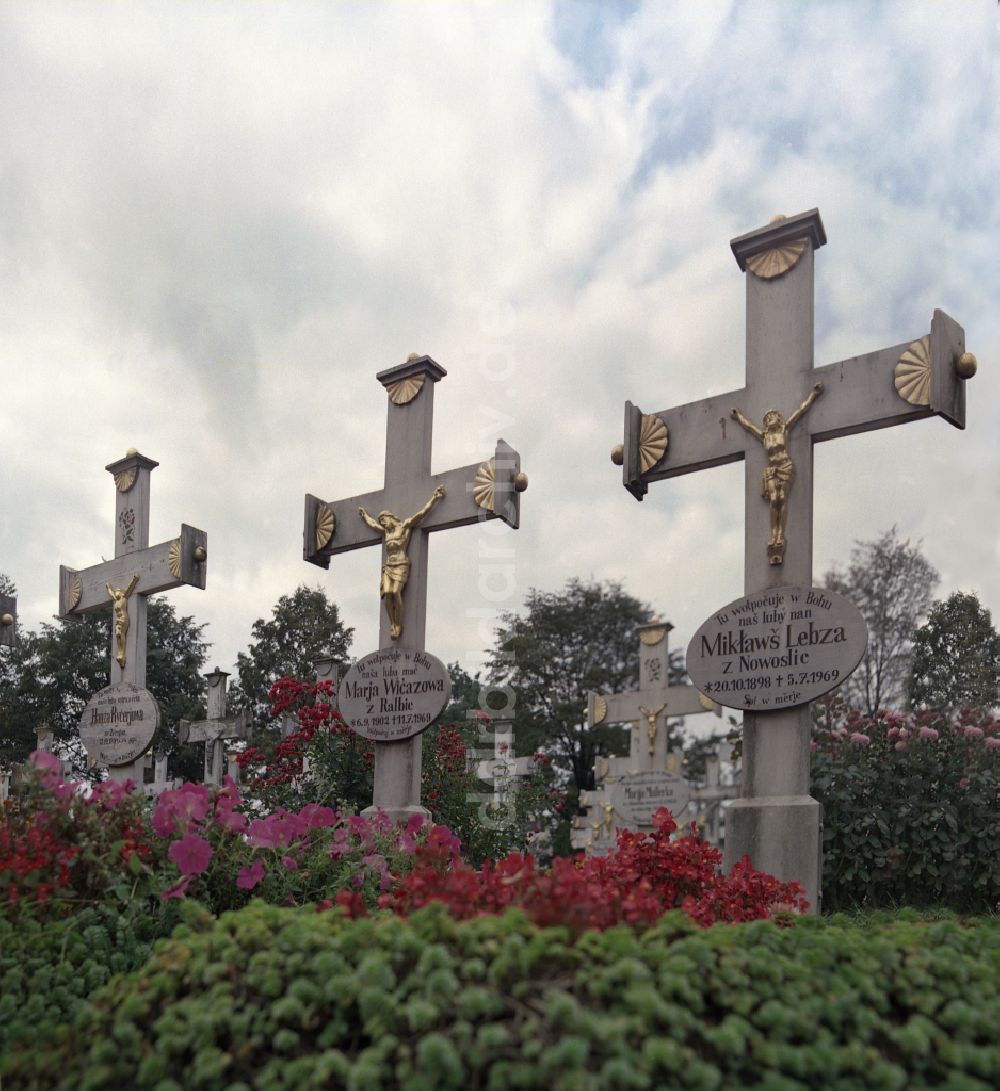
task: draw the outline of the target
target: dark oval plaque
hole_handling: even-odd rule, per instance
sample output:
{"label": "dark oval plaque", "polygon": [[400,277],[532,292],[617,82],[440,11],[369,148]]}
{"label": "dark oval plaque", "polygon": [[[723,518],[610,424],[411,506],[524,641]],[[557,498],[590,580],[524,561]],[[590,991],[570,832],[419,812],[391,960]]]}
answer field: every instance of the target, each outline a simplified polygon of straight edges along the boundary
{"label": "dark oval plaque", "polygon": [[405,739],[423,732],[447,705],[451,692],[451,685],[445,664],[427,652],[405,647],[381,649],[359,660],[349,669],[340,686],[339,707],[345,721],[358,734],[377,742],[391,742]]}
{"label": "dark oval plaque", "polygon": [[159,727],[160,711],[156,700],[148,690],[131,683],[122,682],[105,688],[92,696],[85,707],[80,724],[80,736],[90,758],[98,764],[113,766],[128,765],[147,752],[153,743]]}
{"label": "dark oval plaque", "polygon": [[694,635],[687,648],[687,670],[696,688],[723,706],[757,712],[804,705],[837,687],[855,670],[865,652],[868,633],[863,615],[849,600],[826,589],[784,586],[734,600],[707,620]]}

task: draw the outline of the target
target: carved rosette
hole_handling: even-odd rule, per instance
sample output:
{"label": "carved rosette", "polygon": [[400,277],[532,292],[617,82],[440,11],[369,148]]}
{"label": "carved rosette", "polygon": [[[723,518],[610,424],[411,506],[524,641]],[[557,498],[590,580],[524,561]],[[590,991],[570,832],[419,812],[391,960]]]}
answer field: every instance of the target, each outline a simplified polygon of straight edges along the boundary
{"label": "carved rosette", "polygon": [[606,699],[602,696],[596,694],[593,704],[593,724],[597,725],[603,722],[607,716],[608,708]]}
{"label": "carved rosette", "polygon": [[415,374],[388,384],[386,388],[391,401],[397,405],[404,405],[413,400],[422,388],[425,378],[424,374]]}
{"label": "carved rosette", "polygon": [[74,572],[69,576],[66,606],[68,612],[72,612],[78,604],[82,595],[82,583],[79,573]]}
{"label": "carved rosette", "polygon": [[795,266],[805,250],[808,240],[804,237],[791,240],[781,245],[746,258],[746,267],[756,276],[761,279],[773,279],[782,275]]}
{"label": "carved rosette", "polygon": [[473,480],[473,497],[477,505],[484,510],[494,511],[495,487],[495,458],[491,458],[487,463],[481,464]]}
{"label": "carved rosette", "polygon": [[664,421],[655,414],[643,415],[641,420],[638,449],[639,457],[640,473],[646,473],[662,459],[667,449],[668,443],[668,430]]}
{"label": "carved rosette", "polygon": [[134,486],[137,477],[138,466],[133,466],[115,473],[113,475],[117,492],[126,493]]}
{"label": "carved rosette", "polygon": [[642,644],[650,647],[655,646],[661,642],[666,634],[666,626],[653,629],[646,629],[641,631],[639,635]]}
{"label": "carved rosette", "polygon": [[168,563],[170,571],[174,579],[181,580],[181,541],[179,538],[171,542],[168,557]]}
{"label": "carved rosette", "polygon": [[334,514],[329,504],[323,502],[317,506],[314,533],[315,548],[317,552],[325,548],[332,539],[335,529],[336,522]]}
{"label": "carved rosette", "polygon": [[930,337],[927,335],[910,344],[908,348],[900,357],[894,370],[894,385],[901,398],[912,405],[926,405],[930,404],[931,371]]}

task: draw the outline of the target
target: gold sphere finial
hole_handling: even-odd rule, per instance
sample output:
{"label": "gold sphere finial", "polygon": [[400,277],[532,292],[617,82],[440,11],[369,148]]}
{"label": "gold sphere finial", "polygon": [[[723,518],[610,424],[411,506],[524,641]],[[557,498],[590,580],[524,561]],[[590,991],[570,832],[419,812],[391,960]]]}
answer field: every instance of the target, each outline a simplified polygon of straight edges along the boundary
{"label": "gold sphere finial", "polygon": [[521,493],[527,490],[528,486],[528,478],[526,474],[522,472],[518,472],[513,479],[513,485],[515,492]]}
{"label": "gold sphere finial", "polygon": [[774,223],[778,223],[784,221],[787,217],[783,214],[779,213],[771,217],[769,222],[773,224]]}
{"label": "gold sphere finial", "polygon": [[624,457],[624,448],[623,444],[619,444],[612,448],[610,456],[612,463],[618,466],[623,465]]}
{"label": "gold sphere finial", "polygon": [[201,546],[196,546],[193,552],[194,559],[198,563],[203,563],[207,558],[207,552],[205,548]]}
{"label": "gold sphere finial", "polygon": [[420,358],[419,354],[415,352],[408,353],[407,362],[412,362]]}
{"label": "gold sphere finial", "polygon": [[137,449],[133,447],[129,447],[126,452],[126,457],[131,457],[137,455],[138,453]]}
{"label": "gold sphere finial", "polygon": [[963,380],[969,380],[976,374],[978,365],[975,355],[971,353],[965,352],[958,359],[956,363],[956,370],[959,377]]}
{"label": "gold sphere finial", "polygon": [[14,621],[13,615],[9,613],[5,613],[2,615],[0,615],[0,624],[6,627],[13,625]]}

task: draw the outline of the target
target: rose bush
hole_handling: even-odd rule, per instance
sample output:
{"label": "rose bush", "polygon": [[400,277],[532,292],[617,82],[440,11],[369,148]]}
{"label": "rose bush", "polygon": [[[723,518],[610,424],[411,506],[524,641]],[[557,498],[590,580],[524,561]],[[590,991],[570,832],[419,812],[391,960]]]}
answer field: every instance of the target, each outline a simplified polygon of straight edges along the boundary
{"label": "rose bush", "polygon": [[875,718],[842,708],[834,699],[820,703],[812,741],[812,793],[824,806],[824,909],[858,906],[927,905],[946,906],[961,912],[996,912],[1000,905],[1000,725],[989,711],[972,709],[918,713],[880,712]]}

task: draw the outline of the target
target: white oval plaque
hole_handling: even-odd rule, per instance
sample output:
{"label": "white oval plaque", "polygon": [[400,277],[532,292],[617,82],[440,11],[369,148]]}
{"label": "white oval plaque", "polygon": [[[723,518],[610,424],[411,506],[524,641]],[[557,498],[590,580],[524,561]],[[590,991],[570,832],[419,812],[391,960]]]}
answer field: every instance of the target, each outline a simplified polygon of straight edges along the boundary
{"label": "white oval plaque", "polygon": [[427,652],[405,647],[381,649],[359,660],[349,669],[341,684],[339,698],[340,711],[348,725],[361,736],[379,742],[399,741],[421,733],[445,708],[451,695],[451,685],[445,664]]}
{"label": "white oval plaque", "polygon": [[646,771],[623,776],[616,784],[612,796],[612,800],[615,810],[629,827],[652,827],[652,815],[661,807],[668,808],[676,820],[690,800],[690,786],[682,777],[665,771]]}
{"label": "white oval plaque", "polygon": [[100,765],[117,766],[130,764],[150,749],[156,736],[160,719],[159,707],[153,695],[147,690],[134,684],[122,682],[105,688],[92,696],[85,707],[80,724],[80,736],[90,758]]}
{"label": "white oval plaque", "polygon": [[804,705],[840,685],[856,668],[864,654],[868,635],[864,616],[848,599],[824,589],[784,586],[735,600],[709,618],[696,632],[687,649],[687,670],[696,688],[721,705],[751,711],[767,711]]}

